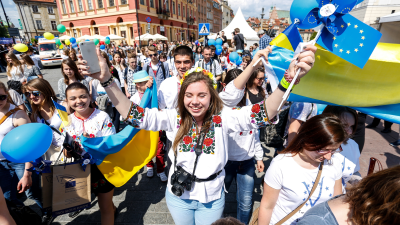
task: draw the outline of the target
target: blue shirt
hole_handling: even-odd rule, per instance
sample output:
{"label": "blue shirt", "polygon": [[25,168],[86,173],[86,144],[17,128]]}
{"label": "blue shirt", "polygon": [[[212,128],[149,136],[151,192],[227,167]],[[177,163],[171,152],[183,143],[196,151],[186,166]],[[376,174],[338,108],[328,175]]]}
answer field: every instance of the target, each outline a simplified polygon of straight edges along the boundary
{"label": "blue shirt", "polygon": [[[143,70],[148,71],[149,76],[152,76],[156,82],[157,86],[157,91],[164,80],[169,77],[169,68],[168,63],[159,61],[158,66],[158,68],[155,75],[154,72],[150,65],[151,62],[146,63],[143,68]],[[165,79],[164,77],[163,71],[161,67],[162,66],[164,66],[165,72]],[[149,69],[147,68],[150,67]]]}
{"label": "blue shirt", "polygon": [[259,49],[262,50],[266,48],[271,44],[269,43],[273,40],[266,34],[263,35],[265,36],[262,36],[259,42],[259,47],[260,45]]}

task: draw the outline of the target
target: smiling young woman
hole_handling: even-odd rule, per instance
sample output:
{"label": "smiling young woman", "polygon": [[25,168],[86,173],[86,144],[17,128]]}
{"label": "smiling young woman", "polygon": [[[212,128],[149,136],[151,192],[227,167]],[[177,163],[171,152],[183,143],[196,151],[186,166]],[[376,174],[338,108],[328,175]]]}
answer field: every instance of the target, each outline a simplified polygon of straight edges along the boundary
{"label": "smiling young woman", "polygon": [[[234,132],[249,131],[271,123],[277,113],[277,109],[284,92],[278,88],[267,100],[251,106],[244,107],[240,110],[233,110],[224,106],[214,87],[214,82],[209,76],[209,72],[201,69],[192,71],[185,75],[177,100],[178,108],[161,110],[155,109],[144,109],[129,101],[115,84],[110,74],[105,61],[100,55],[100,51],[98,50],[101,72],[96,74],[88,74],[83,61],[82,69],[85,73],[101,81],[109,97],[127,123],[137,128],[156,131],[163,130],[172,132],[174,137],[173,148],[169,155],[173,163],[166,192],[166,201],[175,223],[179,225],[196,224],[210,224],[222,216],[225,198],[224,189],[224,167],[228,159],[228,134]],[[307,51],[298,56],[300,61],[296,66],[293,62],[289,70],[293,78],[296,67],[302,68],[301,77],[305,75],[311,68],[310,64],[314,61],[315,47],[308,47]],[[246,68],[245,75],[235,79],[233,88],[243,89],[253,70],[258,68],[262,65],[252,64]],[[255,62],[262,56],[267,58],[269,50],[263,50],[258,52],[255,58]]]}

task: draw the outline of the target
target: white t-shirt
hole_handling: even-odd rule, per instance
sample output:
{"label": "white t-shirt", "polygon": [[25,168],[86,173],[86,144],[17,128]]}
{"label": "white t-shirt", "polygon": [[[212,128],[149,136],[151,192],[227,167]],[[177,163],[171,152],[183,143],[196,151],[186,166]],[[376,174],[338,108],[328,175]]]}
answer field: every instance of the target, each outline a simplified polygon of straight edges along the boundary
{"label": "white t-shirt", "polygon": [[9,89],[8,91],[10,95],[11,99],[12,99],[16,106],[22,105],[24,102],[20,94],[14,90],[13,89]]}
{"label": "white t-shirt", "polygon": [[136,103],[134,104],[140,105],[141,101],[140,95],[138,91],[132,96],[131,95],[130,101]]}
{"label": "white t-shirt", "polygon": [[[4,140],[5,135],[9,133],[9,132],[15,128],[13,122],[13,118],[15,115],[15,113],[6,118],[5,121],[1,124],[0,125],[0,161],[6,160],[6,158],[2,155],[1,150],[1,145],[3,138]],[[9,109],[7,112],[17,107],[14,106],[16,105],[11,104],[10,103]]]}
{"label": "white t-shirt", "polygon": [[[304,202],[308,197],[317,176],[319,168],[311,170],[301,167],[290,154],[280,154],[272,160],[271,164],[266,172],[264,180],[267,185],[275,189],[280,190],[278,199],[272,213],[270,225],[276,224],[278,222]],[[295,225],[305,212],[315,205],[328,200],[334,196],[334,189],[335,181],[341,179],[342,175],[342,167],[341,160],[342,156],[339,154],[334,154],[331,158],[332,164],[328,164],[327,160],[325,160],[320,180],[317,188],[310,199],[308,201],[296,214],[286,221],[283,225]]]}
{"label": "white t-shirt", "polygon": [[39,61],[41,61],[40,57],[41,56],[37,55],[32,54],[31,56],[30,54],[30,57],[34,63],[36,67],[37,66],[39,68],[40,68],[39,65]]}
{"label": "white t-shirt", "polygon": [[352,175],[356,172],[360,170],[360,166],[359,162],[360,154],[358,145],[354,140],[350,139],[349,139],[346,144],[342,144],[341,146],[343,150],[343,151],[339,154],[343,156],[342,161],[342,189],[344,194],[345,192],[345,187],[347,186],[347,182],[350,180]]}

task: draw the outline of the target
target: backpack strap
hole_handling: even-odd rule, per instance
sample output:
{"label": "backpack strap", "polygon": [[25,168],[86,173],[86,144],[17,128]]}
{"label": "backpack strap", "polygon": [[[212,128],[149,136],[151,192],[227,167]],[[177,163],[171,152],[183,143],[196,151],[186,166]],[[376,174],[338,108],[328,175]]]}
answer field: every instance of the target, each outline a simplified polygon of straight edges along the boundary
{"label": "backpack strap", "polygon": [[15,108],[11,110],[6,113],[0,120],[0,125],[11,115],[21,109],[17,108]]}

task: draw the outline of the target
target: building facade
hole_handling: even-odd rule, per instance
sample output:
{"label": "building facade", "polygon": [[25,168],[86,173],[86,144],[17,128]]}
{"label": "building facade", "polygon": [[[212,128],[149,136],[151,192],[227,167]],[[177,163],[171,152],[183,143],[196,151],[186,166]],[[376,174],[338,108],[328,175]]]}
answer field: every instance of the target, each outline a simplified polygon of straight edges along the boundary
{"label": "building facade", "polygon": [[198,0],[197,3],[197,12],[198,12],[196,17],[199,24],[200,23],[207,23],[207,0]]}
{"label": "building facade", "polygon": [[222,29],[222,11],[220,3],[216,0],[206,0],[206,19],[205,23],[210,23],[210,32],[216,33],[221,31]]}
{"label": "building facade", "polygon": [[366,0],[356,6],[350,13],[352,15],[361,21],[375,28],[376,29],[378,29],[380,16],[381,17],[397,12],[400,12],[400,0]]}
{"label": "building facade", "polygon": [[133,44],[136,37],[147,32],[151,34],[160,34],[168,38],[169,41],[194,40],[197,36],[197,23],[195,15],[197,11],[196,2],[202,0],[56,0],[60,15],[60,22],[67,27],[66,35],[77,37],[85,35],[99,35],[106,36],[112,34],[118,35],[125,38],[124,42],[128,44]]}
{"label": "building facade", "polygon": [[49,32],[57,36],[60,34],[57,29],[57,25],[59,24],[59,14],[57,9],[57,5],[54,0],[14,0],[17,9],[20,17],[26,41],[38,36],[43,36],[44,32]]}
{"label": "building facade", "polygon": [[229,5],[227,0],[219,0],[220,6],[221,4],[222,16],[222,29],[226,28],[230,23],[234,17],[233,14],[233,12],[230,6]]}

